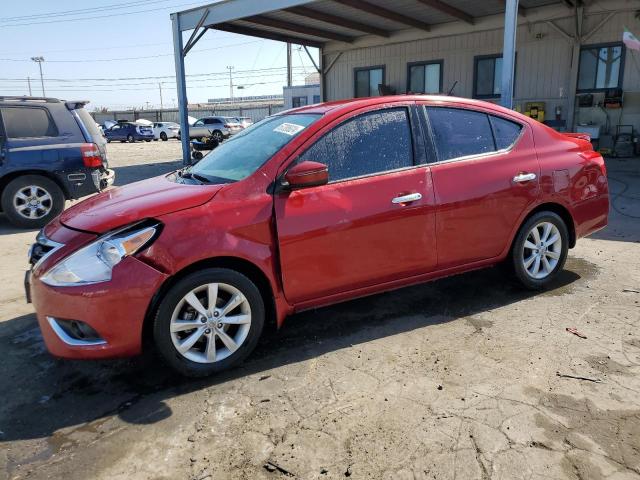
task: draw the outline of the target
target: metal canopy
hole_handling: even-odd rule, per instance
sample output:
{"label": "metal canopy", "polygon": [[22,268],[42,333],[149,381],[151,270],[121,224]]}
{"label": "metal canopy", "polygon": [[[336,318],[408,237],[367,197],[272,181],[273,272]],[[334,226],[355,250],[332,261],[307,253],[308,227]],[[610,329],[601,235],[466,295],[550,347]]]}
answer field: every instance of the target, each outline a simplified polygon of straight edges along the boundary
{"label": "metal canopy", "polygon": [[[505,13],[505,56],[514,54],[516,22],[517,15],[526,16],[528,9],[551,5],[563,4],[572,10],[582,5],[582,0],[397,0],[391,2],[385,0],[223,0],[218,2],[172,14],[178,93],[181,117],[186,122],[186,91],[184,87],[184,63],[183,58],[208,29],[212,29],[322,49],[328,43],[342,43],[347,47],[360,38],[371,36],[383,39],[405,30],[429,31],[435,25],[456,22],[472,27],[477,18]],[[507,67],[503,73],[503,92],[512,93],[513,70],[507,58]],[[184,159],[189,157],[188,136],[182,135]],[[184,47],[182,32],[194,30]],[[182,132],[188,131],[188,125],[182,125]],[[510,99],[503,104],[512,105]],[[331,66],[325,66],[323,74]]]}

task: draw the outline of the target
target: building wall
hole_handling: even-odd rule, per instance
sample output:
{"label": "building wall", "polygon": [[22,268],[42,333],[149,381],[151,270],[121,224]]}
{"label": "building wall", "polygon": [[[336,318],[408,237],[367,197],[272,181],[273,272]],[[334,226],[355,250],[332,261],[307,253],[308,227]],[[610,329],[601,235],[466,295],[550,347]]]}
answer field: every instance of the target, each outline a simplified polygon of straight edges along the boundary
{"label": "building wall", "polygon": [[[407,63],[419,61],[443,60],[443,92],[447,93],[457,80],[453,95],[465,97],[473,97],[474,56],[501,53],[503,44],[503,28],[495,28],[490,30],[413,40],[397,43],[358,48],[343,52],[325,77],[326,100],[350,98],[354,96],[354,68],[370,66],[385,65],[385,83],[396,89],[396,93],[405,93],[407,88]],[[547,118],[553,118],[555,107],[559,105],[562,109],[562,118],[567,119],[572,44],[544,20],[534,23],[520,24],[517,31],[515,93],[515,106],[524,109],[524,103],[530,101],[546,101]],[[640,36],[640,24],[632,10],[617,13],[583,45],[621,41],[625,25]],[[627,49],[624,69],[623,88],[627,93],[640,92],[640,52],[632,52]],[[633,113],[637,108],[640,114],[640,96],[629,95],[622,116],[618,119],[620,112],[610,112],[613,125],[630,121],[640,130],[640,115]],[[594,108],[577,111],[576,121],[583,122],[592,121],[601,122],[604,115],[600,109]],[[605,13],[586,15],[582,32],[589,32],[605,17]],[[554,20],[556,24],[567,32],[573,32],[574,19],[566,17],[566,10],[563,18]],[[329,52],[325,57],[325,66],[335,56],[336,52]]]}
{"label": "building wall", "polygon": [[[303,85],[299,86],[283,87],[284,104],[284,108],[287,109],[293,108],[293,97],[307,97],[307,105],[310,105],[314,103],[318,103],[318,99],[320,95],[320,87],[319,83],[314,85]],[[313,97],[317,97],[315,102]]]}

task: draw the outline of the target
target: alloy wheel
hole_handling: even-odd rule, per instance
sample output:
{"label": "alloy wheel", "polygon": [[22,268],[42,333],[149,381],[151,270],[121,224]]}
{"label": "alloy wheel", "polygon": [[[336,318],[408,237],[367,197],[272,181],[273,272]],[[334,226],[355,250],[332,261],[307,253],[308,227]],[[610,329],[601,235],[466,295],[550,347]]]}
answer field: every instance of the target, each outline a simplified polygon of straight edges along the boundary
{"label": "alloy wheel", "polygon": [[33,220],[42,218],[49,214],[53,206],[53,199],[49,192],[42,187],[37,185],[29,185],[18,190],[15,194],[13,200],[13,206],[18,214],[27,219]]}
{"label": "alloy wheel", "polygon": [[178,303],[173,312],[170,323],[170,330],[172,342],[178,353],[187,359],[199,363],[214,363],[229,357],[241,347],[247,338],[251,325],[251,309],[248,300],[240,290],[228,284],[222,283],[209,283],[195,288],[185,295]]}
{"label": "alloy wheel", "polygon": [[539,280],[543,279],[550,275],[556,268],[562,253],[562,238],[559,230],[552,222],[541,222],[534,226],[528,234],[523,245],[522,260],[524,268],[528,275],[532,278]]}

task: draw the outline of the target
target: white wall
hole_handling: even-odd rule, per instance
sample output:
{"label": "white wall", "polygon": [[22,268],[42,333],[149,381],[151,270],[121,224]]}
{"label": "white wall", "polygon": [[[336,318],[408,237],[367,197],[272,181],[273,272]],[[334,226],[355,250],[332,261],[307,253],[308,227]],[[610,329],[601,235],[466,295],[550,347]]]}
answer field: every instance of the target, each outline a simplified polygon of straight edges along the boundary
{"label": "white wall", "polygon": [[[487,27],[484,31],[479,24],[475,32],[447,35],[436,38],[413,39],[400,42],[382,42],[345,51],[339,44],[330,45],[325,50],[324,64],[328,65],[338,52],[343,51],[325,78],[326,100],[350,98],[354,96],[354,68],[379,65],[386,65],[385,82],[395,89],[397,93],[405,93],[407,85],[407,63],[416,61],[443,60],[443,90],[445,94],[457,80],[454,96],[471,97],[473,90],[474,56],[502,53],[503,29]],[[526,101],[546,101],[547,118],[553,118],[556,104],[563,108],[562,118],[567,119],[567,113],[572,47],[568,40],[546,22],[558,15],[555,23],[566,31],[572,33],[574,24],[569,9],[547,9],[552,15],[546,15],[542,8],[535,19],[521,20],[517,33],[517,55],[515,97],[515,105],[523,108]],[[592,44],[621,41],[625,25],[640,36],[640,23],[631,9],[616,12],[585,44]],[[640,53],[627,50],[624,71],[623,89],[627,92],[640,92]],[[640,131],[640,97],[629,95],[629,101],[638,105],[628,104],[629,113],[623,113],[622,122],[631,121]],[[607,14],[586,10],[583,32],[590,32]],[[593,120],[601,123],[603,114],[599,109],[580,109],[577,121]],[[612,124],[618,123],[619,112],[612,112]],[[426,36],[434,36],[438,33],[433,31]],[[637,107],[638,114],[632,113]],[[623,6],[629,2],[620,2]]]}
{"label": "white wall", "polygon": [[284,105],[285,109],[293,108],[293,97],[307,97],[307,106],[318,102],[314,102],[314,96],[320,96],[320,85],[302,85],[300,86],[283,87]]}

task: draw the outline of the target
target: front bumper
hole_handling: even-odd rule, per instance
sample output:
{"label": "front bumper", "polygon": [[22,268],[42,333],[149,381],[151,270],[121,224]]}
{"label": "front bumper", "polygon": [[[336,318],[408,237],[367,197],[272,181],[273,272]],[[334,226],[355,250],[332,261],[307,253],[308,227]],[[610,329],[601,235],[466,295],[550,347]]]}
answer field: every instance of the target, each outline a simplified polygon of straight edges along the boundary
{"label": "front bumper", "polygon": [[[51,287],[41,282],[38,275],[32,275],[27,287],[34,305],[42,334],[47,348],[51,354],[58,357],[78,359],[91,359],[124,357],[139,354],[142,348],[142,332],[144,320],[152,298],[166,279],[166,275],[134,257],[127,257],[114,268],[112,281],[73,287]],[[94,342],[90,344],[72,341],[54,327],[52,319],[83,322],[96,331],[103,342]]]}

